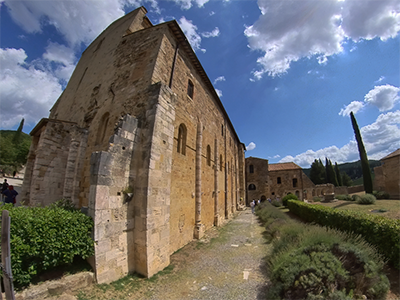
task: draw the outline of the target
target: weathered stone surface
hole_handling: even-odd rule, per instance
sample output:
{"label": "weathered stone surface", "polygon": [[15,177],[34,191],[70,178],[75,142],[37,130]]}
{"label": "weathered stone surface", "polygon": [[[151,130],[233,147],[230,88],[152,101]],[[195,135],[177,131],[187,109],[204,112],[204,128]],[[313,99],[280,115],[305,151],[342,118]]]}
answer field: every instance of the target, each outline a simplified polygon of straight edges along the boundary
{"label": "weathered stone surface", "polygon": [[[94,223],[95,254],[92,260],[98,283],[107,283],[122,277],[131,272],[137,272],[149,277],[169,265],[169,255],[195,238],[200,238],[205,230],[223,224],[232,217],[239,205],[239,198],[245,198],[244,149],[215,91],[175,21],[153,26],[145,16],[146,9],[138,8],[112,24],[85,50],[65,90],[53,107],[49,119],[34,130],[34,140],[27,165],[31,168],[26,178],[30,187],[26,195],[35,190],[32,202],[38,202],[52,193],[58,196],[63,194],[76,196],[79,206],[87,206]],[[124,196],[128,190],[133,190],[133,196],[129,200]],[[193,87],[193,92],[188,96],[188,86]]]}
{"label": "weathered stone surface", "polygon": [[94,283],[94,274],[91,272],[82,272],[75,274],[66,276],[58,280],[47,281],[35,286],[31,286],[22,292],[16,293],[15,300],[31,300],[54,299],[74,300],[77,298],[65,293],[70,293],[79,290],[88,286]]}

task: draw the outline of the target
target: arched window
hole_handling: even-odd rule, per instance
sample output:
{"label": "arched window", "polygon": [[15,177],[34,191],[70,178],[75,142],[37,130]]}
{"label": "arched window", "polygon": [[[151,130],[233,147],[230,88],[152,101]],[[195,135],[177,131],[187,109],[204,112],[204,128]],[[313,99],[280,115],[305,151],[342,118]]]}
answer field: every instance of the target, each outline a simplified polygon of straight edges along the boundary
{"label": "arched window", "polygon": [[223,165],[223,158],[221,154],[220,156],[220,171],[222,171]]}
{"label": "arched window", "polygon": [[254,173],[254,166],[252,165],[249,166],[249,171],[250,173]]}
{"label": "arched window", "polygon": [[211,149],[210,145],[207,145],[207,165],[210,166],[211,166]]}
{"label": "arched window", "polygon": [[109,121],[109,114],[108,112],[104,114],[101,119],[99,129],[97,133],[96,144],[97,145],[99,145],[103,143],[107,129]]}
{"label": "arched window", "polygon": [[248,187],[248,190],[256,190],[256,186],[254,184],[250,184]]}
{"label": "arched window", "polygon": [[183,123],[181,124],[180,125],[178,131],[178,139],[177,148],[177,152],[182,154],[185,155],[186,153],[186,143],[187,131],[186,127]]}
{"label": "arched window", "polygon": [[193,82],[189,79],[188,82],[187,95],[192,99],[193,99],[194,93],[194,86]]}

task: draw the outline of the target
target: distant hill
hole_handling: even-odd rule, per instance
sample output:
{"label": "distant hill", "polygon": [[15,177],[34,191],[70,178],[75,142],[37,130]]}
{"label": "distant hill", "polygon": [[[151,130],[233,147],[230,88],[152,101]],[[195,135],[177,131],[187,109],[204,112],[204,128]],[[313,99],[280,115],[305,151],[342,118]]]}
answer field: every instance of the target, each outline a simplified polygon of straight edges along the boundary
{"label": "distant hill", "polygon": [[[343,172],[347,173],[352,180],[354,185],[360,181],[362,185],[362,175],[363,177],[362,171],[361,162],[359,159],[359,161],[348,163],[338,164],[338,165],[340,172]],[[376,160],[369,160],[369,163],[372,175],[374,178],[374,168],[381,165],[381,162]],[[305,174],[309,177],[310,173],[311,167],[310,168],[304,169],[303,170]]]}
{"label": "distant hill", "polygon": [[[16,130],[0,130],[0,137],[12,140],[17,132]],[[21,132],[22,140],[31,141],[32,137],[30,135],[23,132]]]}

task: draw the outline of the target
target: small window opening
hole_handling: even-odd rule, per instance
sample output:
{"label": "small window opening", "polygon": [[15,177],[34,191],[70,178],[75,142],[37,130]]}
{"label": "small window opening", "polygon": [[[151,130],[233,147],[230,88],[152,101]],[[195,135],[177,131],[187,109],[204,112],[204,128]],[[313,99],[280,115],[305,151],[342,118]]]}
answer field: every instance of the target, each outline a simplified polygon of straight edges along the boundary
{"label": "small window opening", "polygon": [[293,180],[293,187],[297,187],[297,178],[293,178],[292,182]]}
{"label": "small window opening", "polygon": [[177,152],[182,154],[185,155],[186,153],[186,140],[187,132],[186,127],[183,123],[179,126],[178,133],[178,139],[177,148]]}
{"label": "small window opening", "polygon": [[277,177],[277,184],[281,184],[281,177]]}
{"label": "small window opening", "polygon": [[207,145],[207,165],[210,166],[211,166],[211,149],[210,145]]}
{"label": "small window opening", "polygon": [[192,81],[190,80],[188,80],[188,82],[187,95],[192,99],[193,99],[194,93],[194,85]]}
{"label": "small window opening", "polygon": [[250,173],[254,173],[254,166],[252,165],[249,166],[249,171]]}
{"label": "small window opening", "polygon": [[224,126],[222,123],[221,128],[221,135],[224,136]]}
{"label": "small window opening", "polygon": [[223,167],[223,158],[221,154],[220,156],[220,171],[222,171]]}

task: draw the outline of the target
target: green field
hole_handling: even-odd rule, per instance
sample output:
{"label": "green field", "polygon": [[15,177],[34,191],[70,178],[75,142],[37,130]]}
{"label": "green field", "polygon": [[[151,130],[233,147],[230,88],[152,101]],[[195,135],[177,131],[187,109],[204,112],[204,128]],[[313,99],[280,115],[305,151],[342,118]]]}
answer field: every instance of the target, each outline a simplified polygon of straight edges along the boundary
{"label": "green field", "polygon": [[386,217],[396,219],[400,219],[400,200],[376,200],[376,204],[365,205],[361,205],[356,203],[352,201],[339,201],[341,200],[329,203],[313,203],[326,206],[338,209],[349,210],[353,210]]}

